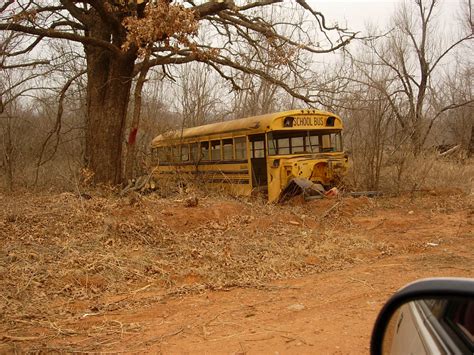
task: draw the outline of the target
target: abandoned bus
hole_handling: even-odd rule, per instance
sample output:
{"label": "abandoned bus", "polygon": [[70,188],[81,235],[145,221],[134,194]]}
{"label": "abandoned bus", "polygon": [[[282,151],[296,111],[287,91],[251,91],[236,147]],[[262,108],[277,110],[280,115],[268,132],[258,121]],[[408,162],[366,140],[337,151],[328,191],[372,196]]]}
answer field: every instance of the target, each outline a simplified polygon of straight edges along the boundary
{"label": "abandoned bus", "polygon": [[270,202],[280,201],[287,192],[313,183],[328,189],[337,184],[347,168],[347,159],[343,151],[341,132],[343,123],[338,116],[328,112],[307,109],[281,112],[210,124],[166,133],[153,139],[151,146],[154,169],[154,177],[158,179],[171,174],[193,174],[203,182],[220,186],[236,194],[249,195],[255,191],[265,191]]}

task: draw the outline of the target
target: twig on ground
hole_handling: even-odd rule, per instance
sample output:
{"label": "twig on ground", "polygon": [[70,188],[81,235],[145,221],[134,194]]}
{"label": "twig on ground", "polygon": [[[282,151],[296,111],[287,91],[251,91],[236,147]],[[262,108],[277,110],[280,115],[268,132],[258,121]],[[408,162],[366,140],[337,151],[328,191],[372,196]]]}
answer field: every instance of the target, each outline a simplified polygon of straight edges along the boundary
{"label": "twig on ground", "polygon": [[42,338],[44,337],[38,336],[16,336],[6,334],[2,336],[3,341],[4,340],[17,341],[34,341]]}
{"label": "twig on ground", "polygon": [[350,280],[358,282],[375,291],[375,288],[369,284],[365,281],[361,280],[351,277],[349,277]]}
{"label": "twig on ground", "polygon": [[341,201],[339,201],[336,203],[327,210],[322,214],[321,215],[319,218],[320,221],[326,217],[331,211],[341,205]]}

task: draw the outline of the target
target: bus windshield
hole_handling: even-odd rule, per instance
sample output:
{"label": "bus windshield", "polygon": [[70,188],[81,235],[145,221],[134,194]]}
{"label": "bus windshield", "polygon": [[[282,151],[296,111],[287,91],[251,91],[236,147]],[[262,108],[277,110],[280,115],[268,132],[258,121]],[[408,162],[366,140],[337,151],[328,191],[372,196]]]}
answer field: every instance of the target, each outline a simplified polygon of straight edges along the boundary
{"label": "bus windshield", "polygon": [[268,133],[268,155],[275,155],[303,154],[333,152],[342,152],[342,145],[341,130],[330,131],[328,130],[323,131],[305,130],[301,130],[299,131],[276,131]]}

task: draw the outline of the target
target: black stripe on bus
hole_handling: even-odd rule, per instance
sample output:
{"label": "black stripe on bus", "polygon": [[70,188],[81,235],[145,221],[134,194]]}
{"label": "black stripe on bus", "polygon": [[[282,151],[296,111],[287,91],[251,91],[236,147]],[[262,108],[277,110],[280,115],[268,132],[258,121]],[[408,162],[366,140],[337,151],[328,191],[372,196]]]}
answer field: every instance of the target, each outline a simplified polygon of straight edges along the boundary
{"label": "black stripe on bus", "polygon": [[238,184],[249,184],[250,182],[250,180],[248,179],[244,179],[234,180],[222,178],[220,179],[215,178],[213,179],[205,179],[205,182],[208,183],[219,183]]}
{"label": "black stripe on bus", "polygon": [[188,165],[195,166],[215,165],[224,164],[248,164],[248,160],[246,159],[244,160],[220,161],[202,161],[198,163],[196,162],[161,162],[157,165],[162,166],[190,166]]}
{"label": "black stripe on bus", "polygon": [[[239,184],[250,184],[250,179],[235,177],[225,177],[225,176],[220,178],[214,177],[210,177],[202,176],[202,181],[205,183],[218,183]],[[167,173],[172,173],[170,172],[164,172]]]}
{"label": "black stripe on bus", "polygon": [[244,169],[240,170],[229,171],[223,170],[199,170],[194,172],[194,173],[203,174],[209,174],[228,175],[248,175],[249,172],[248,169]]}
{"label": "black stripe on bus", "polygon": [[248,175],[249,172],[247,168],[244,170],[225,171],[221,170],[203,170],[195,171],[197,170],[189,171],[178,171],[174,170],[160,171],[159,174],[201,174],[228,175]]}

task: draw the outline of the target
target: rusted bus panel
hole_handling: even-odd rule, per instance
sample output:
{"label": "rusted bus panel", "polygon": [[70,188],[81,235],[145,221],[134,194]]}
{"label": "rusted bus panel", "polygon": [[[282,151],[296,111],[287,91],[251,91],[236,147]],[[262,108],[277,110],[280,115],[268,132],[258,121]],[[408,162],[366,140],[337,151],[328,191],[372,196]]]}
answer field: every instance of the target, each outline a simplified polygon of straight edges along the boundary
{"label": "rusted bus panel", "polygon": [[176,165],[171,164],[158,166],[155,170],[154,176],[158,181],[161,179],[168,179],[171,177],[179,177],[190,181],[197,180],[202,183],[215,185],[219,185],[224,189],[228,189],[230,192],[241,195],[250,195],[252,189],[249,169],[247,164],[235,163],[237,164],[230,164],[220,165],[216,164],[208,165],[203,164],[195,165],[196,164]]}

